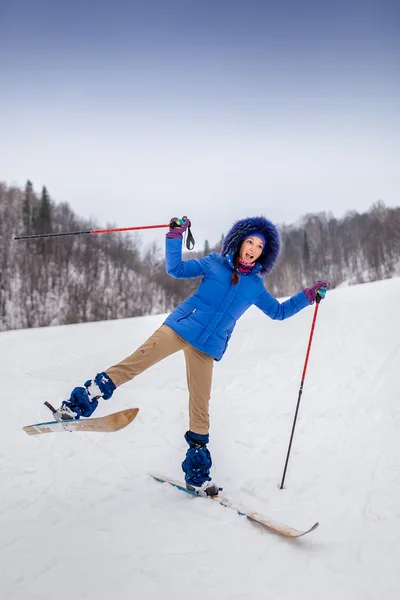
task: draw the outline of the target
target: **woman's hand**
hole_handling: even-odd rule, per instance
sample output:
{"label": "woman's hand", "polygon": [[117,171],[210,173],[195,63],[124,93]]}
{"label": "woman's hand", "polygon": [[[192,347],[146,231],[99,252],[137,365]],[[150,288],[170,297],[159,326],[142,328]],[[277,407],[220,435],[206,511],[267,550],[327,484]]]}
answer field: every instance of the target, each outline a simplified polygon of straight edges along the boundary
{"label": "woman's hand", "polygon": [[316,300],[318,295],[322,300],[326,295],[327,289],[330,285],[330,282],[321,281],[317,281],[319,282],[310,288],[305,288],[304,291],[310,303],[313,304]]}
{"label": "woman's hand", "polygon": [[183,233],[191,226],[191,221],[185,216],[180,219],[174,216],[170,221],[170,227],[168,232],[166,235],[167,238],[172,239],[182,237]]}

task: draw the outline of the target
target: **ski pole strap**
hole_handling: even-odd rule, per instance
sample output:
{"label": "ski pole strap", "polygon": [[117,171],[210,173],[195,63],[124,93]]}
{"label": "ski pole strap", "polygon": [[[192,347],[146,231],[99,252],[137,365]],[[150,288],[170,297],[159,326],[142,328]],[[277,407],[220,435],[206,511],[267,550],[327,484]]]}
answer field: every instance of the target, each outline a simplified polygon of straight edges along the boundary
{"label": "ski pole strap", "polygon": [[186,248],[189,250],[191,250],[193,249],[195,245],[195,241],[193,235],[192,235],[190,227],[187,230],[186,244]]}

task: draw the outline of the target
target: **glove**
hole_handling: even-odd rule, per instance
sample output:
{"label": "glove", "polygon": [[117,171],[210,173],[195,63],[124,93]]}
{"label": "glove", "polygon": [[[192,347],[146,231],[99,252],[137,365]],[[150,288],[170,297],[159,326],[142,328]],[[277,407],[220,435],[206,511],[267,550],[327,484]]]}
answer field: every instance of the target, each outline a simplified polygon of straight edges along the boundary
{"label": "glove", "polygon": [[181,219],[177,218],[178,217],[173,217],[170,222],[170,227],[168,232],[166,235],[167,238],[172,239],[181,238],[183,234],[191,225],[190,219],[185,216]]}
{"label": "glove", "polygon": [[317,281],[319,282],[310,288],[305,288],[304,291],[311,305],[316,301],[318,295],[322,300],[326,295],[327,289],[330,285],[330,282],[321,281]]}

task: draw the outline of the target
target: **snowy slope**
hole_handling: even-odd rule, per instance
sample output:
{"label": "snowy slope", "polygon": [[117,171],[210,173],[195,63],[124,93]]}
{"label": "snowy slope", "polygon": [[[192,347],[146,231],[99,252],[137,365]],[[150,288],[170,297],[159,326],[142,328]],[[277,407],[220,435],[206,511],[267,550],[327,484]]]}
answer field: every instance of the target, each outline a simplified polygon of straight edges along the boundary
{"label": "snowy slope", "polygon": [[0,596],[2,600],[151,599],[175,600],[214,597],[229,600],[293,599],[300,600],[394,600],[400,596],[400,407],[400,320],[398,315],[400,278],[330,292],[320,308],[285,490],[279,489],[314,307],[285,322],[273,322],[254,308],[240,320],[225,358],[215,366],[210,447],[214,461],[213,476],[234,503],[302,529],[319,519],[320,529],[299,540],[288,540],[260,529],[235,513],[205,499],[194,498],[152,480],[147,473],[154,470],[181,479],[180,465],[187,447],[182,437],[187,427],[187,399],[183,354],[174,355],[119,389],[111,401],[101,403],[99,415],[134,406],[141,408],[135,423],[115,434],[59,434],[28,437],[20,427],[50,417],[42,401],[59,402],[73,387],[131,353],[163,320],[163,316],[0,333],[1,386],[3,414],[0,466],[1,492],[0,512],[1,554]]}

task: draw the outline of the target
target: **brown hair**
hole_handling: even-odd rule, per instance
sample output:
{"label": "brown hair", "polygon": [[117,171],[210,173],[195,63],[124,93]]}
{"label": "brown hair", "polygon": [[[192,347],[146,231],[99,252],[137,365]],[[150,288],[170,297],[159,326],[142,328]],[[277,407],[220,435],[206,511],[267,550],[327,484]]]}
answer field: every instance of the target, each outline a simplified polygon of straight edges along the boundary
{"label": "brown hair", "polygon": [[233,259],[234,269],[231,280],[233,285],[236,285],[239,281],[239,276],[237,270],[239,266],[239,254],[236,252]]}

